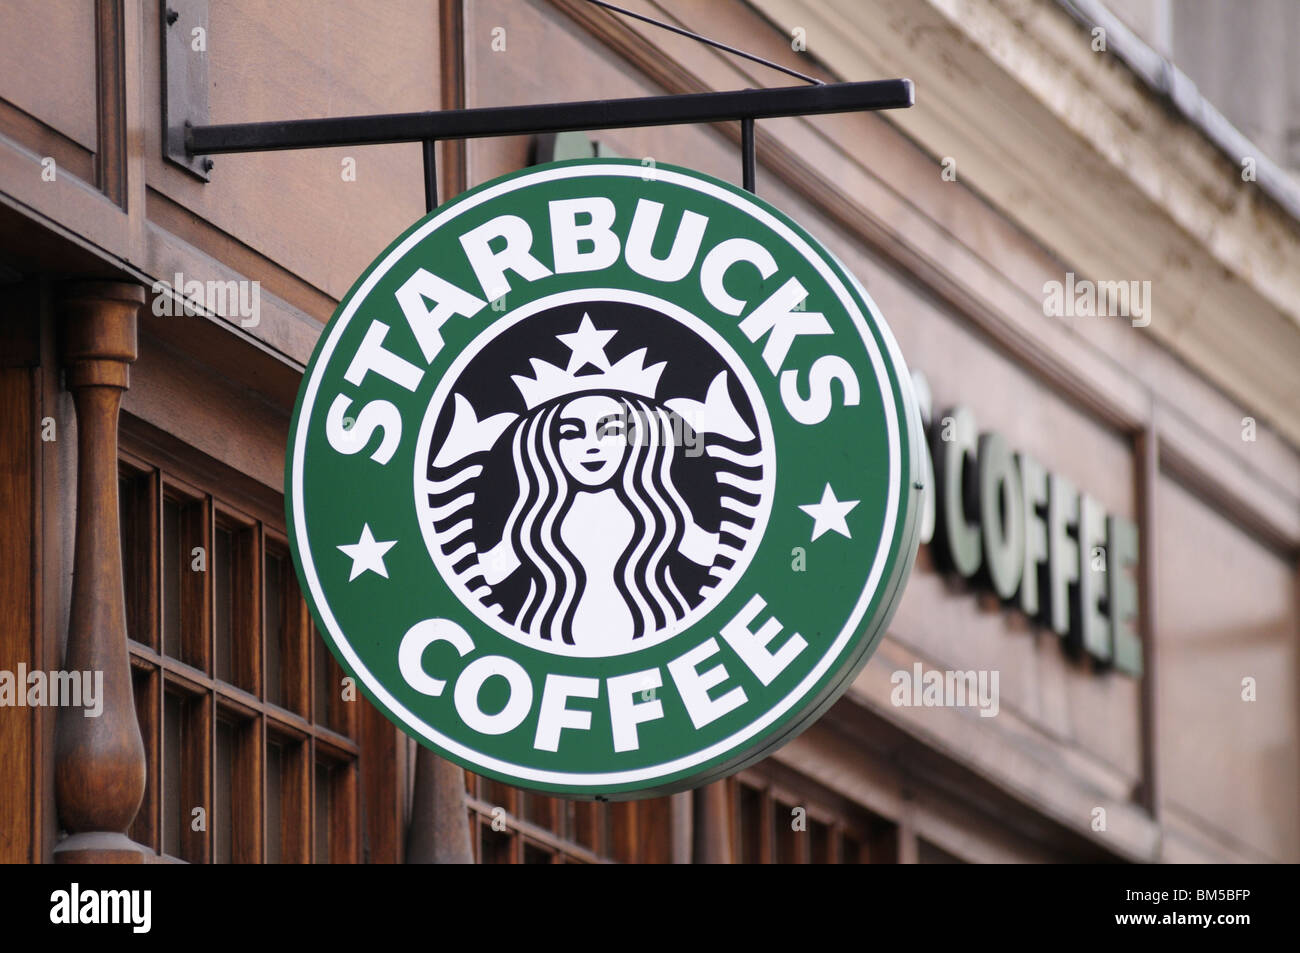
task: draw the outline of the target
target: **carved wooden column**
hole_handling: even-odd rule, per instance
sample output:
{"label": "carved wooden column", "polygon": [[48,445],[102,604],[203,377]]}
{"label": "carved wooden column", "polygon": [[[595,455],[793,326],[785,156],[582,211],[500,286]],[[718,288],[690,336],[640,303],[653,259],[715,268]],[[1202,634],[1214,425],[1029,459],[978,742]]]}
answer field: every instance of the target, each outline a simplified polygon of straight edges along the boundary
{"label": "carved wooden column", "polygon": [[694,791],[688,790],[671,795],[672,841],[671,855],[673,864],[689,864],[693,862],[694,821]]}
{"label": "carved wooden column", "polygon": [[461,767],[438,756],[422,745],[417,750],[411,817],[408,827],[406,857],[406,863],[466,864],[473,863],[469,834],[464,772]]}
{"label": "carved wooden column", "polygon": [[118,503],[118,419],[122,393],[129,385],[129,364],[137,358],[137,313],[145,300],[145,290],[138,285],[108,282],[82,282],[66,285],[60,303],[62,347],[68,389],[74,394],[78,439],[74,572],[64,670],[103,673],[103,709],[99,717],[85,717],[83,708],[63,708],[58,711],[54,793],[61,825],[70,836],[53,851],[57,862],[142,862],[144,850],[125,835],[141,803],[146,777],[145,753],[135,713],[127,647]]}
{"label": "carved wooden column", "polygon": [[727,783],[724,779],[693,791],[694,816],[693,821],[694,862],[698,864],[724,864],[733,862]]}

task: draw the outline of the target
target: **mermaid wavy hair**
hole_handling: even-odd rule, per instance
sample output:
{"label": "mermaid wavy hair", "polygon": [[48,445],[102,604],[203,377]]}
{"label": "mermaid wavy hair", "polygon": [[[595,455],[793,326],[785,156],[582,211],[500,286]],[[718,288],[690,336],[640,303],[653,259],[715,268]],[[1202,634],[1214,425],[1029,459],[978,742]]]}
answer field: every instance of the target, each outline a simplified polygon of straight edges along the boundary
{"label": "mermaid wavy hair", "polygon": [[[671,469],[676,453],[672,410],[621,393],[612,395],[623,411],[625,452],[610,484],[634,520],[633,541],[615,564],[615,584],[632,613],[634,638],[683,618],[692,606],[668,572],[671,560],[678,554],[691,511],[672,482]],[[586,582],[584,569],[559,532],[575,498],[573,482],[558,455],[558,416],[567,400],[541,406],[513,426],[512,456],[520,494],[503,528],[531,581],[513,624],[537,637],[551,641],[556,632],[564,643],[573,644],[573,622]]]}

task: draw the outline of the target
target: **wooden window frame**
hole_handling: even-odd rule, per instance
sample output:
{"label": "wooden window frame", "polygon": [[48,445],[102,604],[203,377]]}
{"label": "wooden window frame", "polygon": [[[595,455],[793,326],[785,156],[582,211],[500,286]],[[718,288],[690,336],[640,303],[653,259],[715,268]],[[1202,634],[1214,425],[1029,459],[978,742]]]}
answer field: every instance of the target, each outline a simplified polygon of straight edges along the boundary
{"label": "wooden window frame", "polygon": [[[229,797],[231,861],[266,862],[274,837],[281,862],[354,862],[362,859],[359,705],[343,701],[340,689],[342,670],[316,633],[298,587],[283,523],[282,507],[215,480],[197,453],[162,451],[125,431],[118,460],[123,519],[123,563],[127,580],[128,645],[137,715],[146,747],[147,790],[130,835],[168,861],[213,862],[224,830],[215,809]],[[216,535],[219,529],[231,533],[230,626],[230,680],[217,677]],[[171,655],[167,636],[165,506],[169,499],[178,502],[179,650]],[[267,686],[267,554],[281,560],[281,692]],[[270,744],[279,744],[284,755],[279,831],[269,829],[267,758]],[[230,794],[218,792],[218,725],[232,726]],[[178,701],[182,715],[179,765],[167,763],[168,698]],[[317,857],[316,808],[319,798],[328,798],[325,857]],[[181,805],[166,804],[169,772],[179,769]],[[202,546],[206,561],[202,572],[191,569],[192,546]],[[178,811],[180,836],[177,854],[164,853],[177,822]],[[329,791],[318,790],[317,765],[327,768]],[[206,823],[195,831],[193,808],[202,808]],[[315,681],[316,664],[323,663],[327,684]],[[326,715],[322,722],[315,718],[318,693]]]}
{"label": "wooden window frame", "polygon": [[[807,864],[816,862],[813,856],[813,824],[823,827],[827,837],[827,863],[896,863],[898,859],[896,824],[823,789],[815,782],[791,771],[763,762],[727,779],[732,841],[737,862]],[[759,816],[757,858],[743,857],[742,796],[758,796]],[[790,821],[794,807],[803,808],[806,827],[801,831],[790,830]],[[788,837],[793,858],[782,859],[781,836]]]}

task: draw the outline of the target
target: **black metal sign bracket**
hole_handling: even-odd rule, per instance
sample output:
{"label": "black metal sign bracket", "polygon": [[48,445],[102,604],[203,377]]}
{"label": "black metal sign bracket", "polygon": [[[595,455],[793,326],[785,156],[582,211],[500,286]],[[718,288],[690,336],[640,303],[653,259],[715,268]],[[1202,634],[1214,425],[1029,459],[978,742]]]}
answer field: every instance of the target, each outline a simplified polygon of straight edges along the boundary
{"label": "black metal sign bracket", "polygon": [[434,176],[432,143],[446,139],[462,139],[669,125],[739,121],[741,125],[743,185],[747,190],[754,191],[755,149],[754,123],[758,119],[905,108],[914,104],[914,86],[908,78],[873,81],[531,105],[266,122],[187,126],[184,133],[185,155],[199,160],[217,154],[412,142],[424,142],[426,191]]}

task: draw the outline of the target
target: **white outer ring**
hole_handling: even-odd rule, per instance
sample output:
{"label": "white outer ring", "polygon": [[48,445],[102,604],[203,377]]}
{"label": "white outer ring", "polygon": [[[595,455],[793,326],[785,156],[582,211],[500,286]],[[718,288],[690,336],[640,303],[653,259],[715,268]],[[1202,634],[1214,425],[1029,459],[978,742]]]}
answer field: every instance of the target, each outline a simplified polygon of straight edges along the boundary
{"label": "white outer ring", "polygon": [[[363,664],[342,633],[325,597],[311,555],[303,506],[303,462],[306,438],[323,372],[357,308],[387,271],[426,236],[471,208],[524,187],[555,180],[603,175],[644,177],[644,167],[610,163],[551,168],[509,179],[440,211],[391,251],[350,298],[318,355],[303,396],[291,462],[295,535],[305,577],[330,639],[382,705],[415,732],[446,751],[489,770],[524,780],[559,786],[575,785],[587,788],[649,782],[674,775],[732,751],[771,724],[806,697],[842,653],[860,623],[880,581],[890,546],[878,548],[863,590],[843,628],[815,666],[795,688],[755,720],[714,745],[672,760],[634,770],[603,772],[557,772],[519,765],[483,754],[436,731],[394,698]],[[827,261],[816,255],[808,243],[788,226],[741,195],[671,169],[656,168],[653,178],[708,195],[748,214],[793,246],[828,284],[860,333],[881,390],[889,447],[889,485],[882,539],[892,542],[900,503],[901,456],[896,408],[884,360],[857,304]]]}

